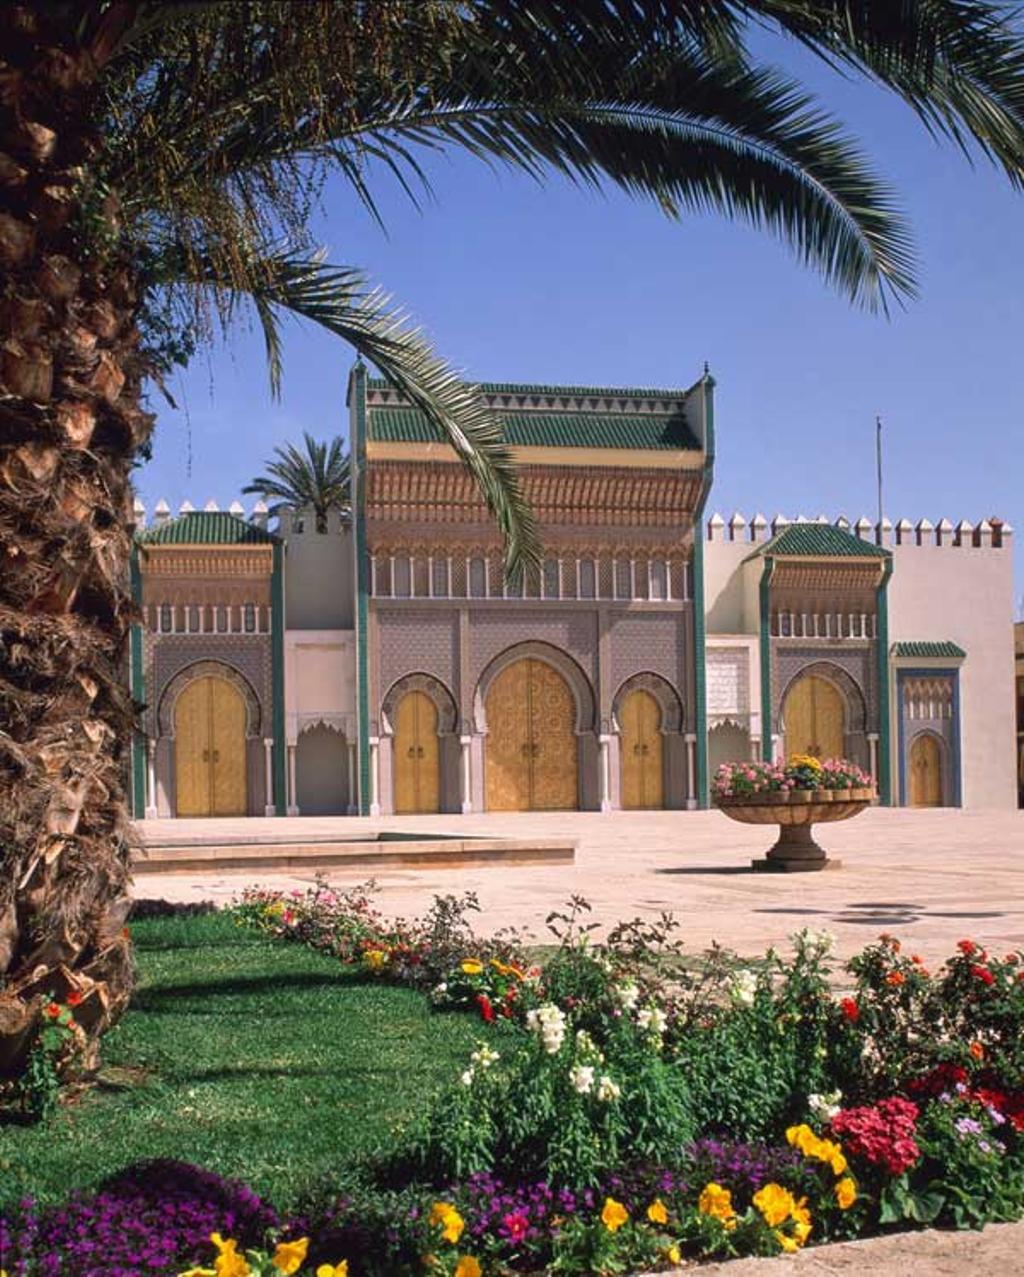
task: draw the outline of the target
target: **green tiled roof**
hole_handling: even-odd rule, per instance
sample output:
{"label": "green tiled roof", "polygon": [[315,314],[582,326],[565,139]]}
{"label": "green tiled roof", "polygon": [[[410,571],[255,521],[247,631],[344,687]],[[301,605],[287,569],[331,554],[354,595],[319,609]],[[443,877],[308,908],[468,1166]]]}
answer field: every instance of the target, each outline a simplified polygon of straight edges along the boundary
{"label": "green tiled roof", "polygon": [[[655,416],[607,413],[572,412],[559,413],[538,411],[520,412],[495,411],[495,415],[503,425],[507,442],[514,446],[606,448],[640,450],[700,450],[700,445],[682,413]],[[442,442],[442,434],[421,411],[410,407],[382,407],[370,405],[367,412],[369,438],[374,441],[401,443]]]}
{"label": "green tiled roof", "polygon": [[197,511],[183,514],[162,524],[144,529],[137,534],[137,540],[144,544],[172,544],[179,545],[192,544],[238,545],[257,544],[273,544],[276,538],[264,529],[228,512]]}
{"label": "green tiled roof", "polygon": [[892,649],[893,657],[919,658],[936,658],[961,659],[966,657],[966,651],[950,640],[943,641],[902,641],[894,643]]}
{"label": "green tiled roof", "polygon": [[847,531],[829,524],[815,523],[794,523],[783,529],[757,550],[755,555],[862,557],[887,558],[890,552],[879,546],[859,538]]}
{"label": "green tiled roof", "polygon": [[[484,394],[533,395],[583,397],[679,399],[684,397],[690,392],[677,388],[644,388],[600,387],[569,385],[551,385],[524,383],[503,383],[482,382],[473,384]],[[368,388],[374,390],[385,390],[394,388],[385,378],[368,378]]]}

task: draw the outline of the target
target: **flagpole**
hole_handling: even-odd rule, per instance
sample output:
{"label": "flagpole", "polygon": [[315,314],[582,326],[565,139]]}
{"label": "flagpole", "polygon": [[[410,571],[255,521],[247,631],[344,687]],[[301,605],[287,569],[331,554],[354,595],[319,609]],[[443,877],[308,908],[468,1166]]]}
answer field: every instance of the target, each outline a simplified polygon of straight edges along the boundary
{"label": "flagpole", "polygon": [[877,483],[877,515],[878,535],[881,536],[881,526],[883,518],[883,479],[882,456],[882,420],[880,415],[876,415],[876,461]]}

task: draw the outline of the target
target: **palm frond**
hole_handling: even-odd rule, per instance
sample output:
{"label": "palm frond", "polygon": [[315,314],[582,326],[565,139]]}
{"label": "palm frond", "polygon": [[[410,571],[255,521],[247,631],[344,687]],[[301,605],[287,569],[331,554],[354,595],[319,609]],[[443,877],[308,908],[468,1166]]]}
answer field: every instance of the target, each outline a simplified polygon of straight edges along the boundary
{"label": "palm frond", "polygon": [[346,518],[350,515],[351,495],[349,460],[339,436],[327,441],[319,441],[304,431],[304,453],[291,443],[275,449],[276,460],[268,463],[264,474],[258,476],[242,489],[243,493],[277,499],[270,512],[277,515],[283,508],[294,511],[311,510],[319,531],[326,531],[328,513],[334,509]]}
{"label": "palm frond", "polygon": [[[427,416],[475,478],[491,515],[495,518],[505,544],[508,569],[513,578],[540,565],[541,551],[535,519],[520,489],[516,469],[499,423],[482,403],[475,389],[439,358],[421,332],[380,288],[369,287],[359,270],[328,265],[320,256],[310,258],[282,250],[248,264],[247,273],[253,284],[246,292],[232,296],[232,306],[248,298],[255,304],[264,332],[269,357],[280,359],[280,319],[287,314],[308,319],[347,341]],[[185,284],[224,290],[223,280],[213,262],[198,265],[194,256],[179,249],[165,251],[153,279],[166,285]]]}

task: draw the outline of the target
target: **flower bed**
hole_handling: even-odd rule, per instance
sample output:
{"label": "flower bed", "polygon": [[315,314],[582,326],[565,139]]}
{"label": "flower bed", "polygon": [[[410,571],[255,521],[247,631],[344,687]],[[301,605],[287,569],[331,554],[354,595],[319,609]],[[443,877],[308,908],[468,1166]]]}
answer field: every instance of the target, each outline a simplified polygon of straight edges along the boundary
{"label": "flower bed", "polygon": [[[1024,1212],[1024,962],[1019,952],[993,958],[967,939],[935,973],[886,935],[847,963],[848,992],[836,997],[828,934],[800,931],[787,957],[773,952],[746,968],[718,949],[696,963],[684,953],[671,917],[623,923],[597,945],[582,899],[550,917],[558,948],[538,966],[510,935],[484,943],[468,927],[473,898],[445,898],[420,922],[388,922],[373,908],[367,890],[339,896],[321,887],[289,897],[249,891],[234,911],[238,923],[326,951],[372,980],[403,982],[424,990],[438,1009],[469,1011],[481,1022],[478,1043],[396,1150],[339,1174],[299,1208],[281,1216],[240,1187],[188,1168],[127,1174],[97,1195],[38,1213],[27,1205],[8,1215],[0,1240],[9,1277],[116,1277],[129,1272],[212,1274],[223,1277],[289,1272],[322,1276],[432,1273],[470,1277],[540,1271],[611,1274],[672,1265],[683,1257],[779,1254],[811,1243],[934,1222],[963,1228]],[[488,1026],[499,1019],[519,1028],[494,1039]]]}

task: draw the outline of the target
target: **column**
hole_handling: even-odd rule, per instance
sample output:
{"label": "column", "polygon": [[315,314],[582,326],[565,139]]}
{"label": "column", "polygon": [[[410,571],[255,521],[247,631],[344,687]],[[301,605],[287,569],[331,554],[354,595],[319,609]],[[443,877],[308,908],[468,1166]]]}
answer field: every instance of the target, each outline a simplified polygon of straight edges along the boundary
{"label": "column", "polygon": [[878,773],[878,748],[880,736],[878,732],[869,732],[867,735],[869,746],[869,770],[877,784],[879,780]]}
{"label": "column", "polygon": [[358,813],[356,782],[356,741],[347,739],[348,779],[348,796],[347,815],[354,815]]}
{"label": "column", "polygon": [[146,742],[147,758],[147,800],[145,806],[145,819],[155,819],[158,815],[156,777],[156,752],[157,742],[155,738],[148,738]]}
{"label": "column", "polygon": [[696,735],[688,732],[685,736],[687,769],[687,793],[686,808],[693,811],[697,806],[695,757]]}
{"label": "column", "polygon": [[370,798],[369,815],[379,817],[381,813],[379,797],[379,737],[369,737],[370,759]]}
{"label": "column", "polygon": [[265,754],[265,802],[264,813],[268,818],[276,814],[273,789],[273,763],[272,754],[274,742],[272,738],[264,738],[263,743]]}
{"label": "column", "polygon": [[761,740],[760,736],[750,735],[750,753],[751,761],[756,762],[761,761]]}
{"label": "column", "polygon": [[287,815],[296,816],[300,814],[300,810],[297,804],[296,795],[296,763],[297,745],[293,743],[288,743],[287,748],[288,770],[288,792]]}
{"label": "column", "polygon": [[472,812],[472,793],[471,782],[472,778],[471,767],[471,750],[472,736],[462,734],[459,738],[461,753],[461,810],[464,815]]}
{"label": "column", "polygon": [[601,812],[608,812],[612,810],[612,805],[610,797],[611,778],[610,769],[610,750],[611,736],[603,734],[598,737],[599,747],[600,806]]}

